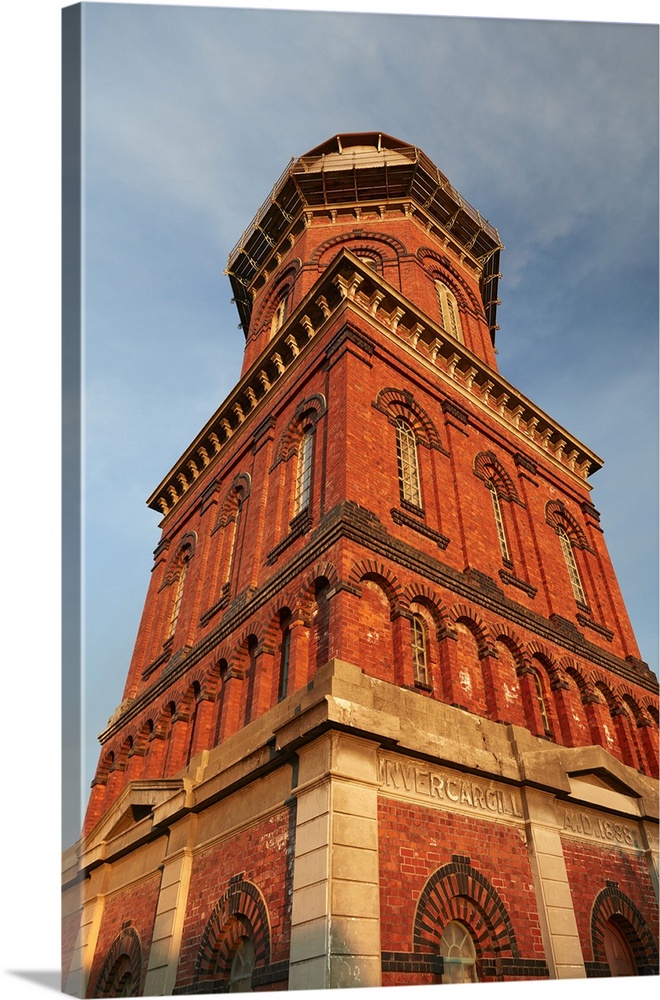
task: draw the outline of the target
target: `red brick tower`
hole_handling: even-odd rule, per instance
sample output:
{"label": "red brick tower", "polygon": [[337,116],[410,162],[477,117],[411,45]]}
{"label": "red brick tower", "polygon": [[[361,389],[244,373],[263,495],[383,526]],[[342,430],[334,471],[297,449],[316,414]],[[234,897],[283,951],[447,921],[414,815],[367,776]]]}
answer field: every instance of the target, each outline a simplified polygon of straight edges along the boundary
{"label": "red brick tower", "polygon": [[500,243],[497,231],[468,204],[420,150],[380,133],[337,136],[290,164],[229,258],[228,272],[247,341],[240,381],[148,501],[162,516],[162,534],[122,702],[105,729],[82,840],[66,860],[65,979],[72,994],[106,996],[592,976],[657,971],[657,833],[658,683],[640,657],[586,482],[601,460],[498,374],[494,345]]}

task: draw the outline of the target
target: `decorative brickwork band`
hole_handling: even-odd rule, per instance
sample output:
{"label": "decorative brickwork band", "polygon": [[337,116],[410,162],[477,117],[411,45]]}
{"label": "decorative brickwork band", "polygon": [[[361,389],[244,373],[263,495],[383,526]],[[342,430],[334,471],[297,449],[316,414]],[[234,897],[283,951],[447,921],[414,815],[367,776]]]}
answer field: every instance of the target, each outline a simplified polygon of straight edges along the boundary
{"label": "decorative brickwork band", "polygon": [[[468,858],[456,855],[452,862],[439,869],[428,879],[418,901],[413,930],[413,945],[415,952],[437,954],[442,930],[450,921],[459,920],[469,928],[477,951],[477,966],[479,977],[499,978],[505,973],[501,959],[508,959],[510,964],[521,970],[523,965],[511,920],[505,907],[497,892],[486,877],[471,865]],[[539,975],[538,970],[527,974]]]}
{"label": "decorative brickwork band", "polygon": [[208,985],[219,981],[228,984],[234,952],[242,938],[249,938],[254,948],[254,971],[258,972],[269,965],[271,949],[269,921],[265,903],[259,889],[250,882],[240,879],[232,882],[213,910],[202,936],[194,973],[194,983]]}
{"label": "decorative brickwork band", "polygon": [[584,963],[589,977],[607,976],[611,975],[605,951],[605,932],[608,922],[614,924],[630,945],[638,975],[657,975],[659,964],[658,951],[652,934],[643,916],[632,900],[619,889],[617,883],[608,881],[605,888],[597,895],[592,908],[591,923],[591,938],[594,962]]}
{"label": "decorative brickwork band", "polygon": [[125,927],[115,940],[109,951],[94,989],[90,995],[99,998],[121,996],[141,996],[142,950],[138,933],[133,927]]}

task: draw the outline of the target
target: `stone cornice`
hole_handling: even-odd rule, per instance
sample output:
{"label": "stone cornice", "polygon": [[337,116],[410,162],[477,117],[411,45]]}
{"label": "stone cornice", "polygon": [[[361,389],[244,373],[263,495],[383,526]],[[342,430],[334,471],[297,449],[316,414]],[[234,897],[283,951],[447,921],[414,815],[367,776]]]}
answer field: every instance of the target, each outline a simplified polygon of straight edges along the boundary
{"label": "stone cornice", "polygon": [[280,330],[147,501],[149,506],[167,516],[232,439],[243,423],[255,413],[264,415],[263,402],[307,350],[311,341],[324,331],[346,302],[368,323],[373,324],[386,338],[403,346],[434,376],[456,388],[461,395],[515,434],[525,446],[583,480],[603,464],[600,459],[469,350],[451,337],[388,282],[368,268],[352,252],[343,249]]}

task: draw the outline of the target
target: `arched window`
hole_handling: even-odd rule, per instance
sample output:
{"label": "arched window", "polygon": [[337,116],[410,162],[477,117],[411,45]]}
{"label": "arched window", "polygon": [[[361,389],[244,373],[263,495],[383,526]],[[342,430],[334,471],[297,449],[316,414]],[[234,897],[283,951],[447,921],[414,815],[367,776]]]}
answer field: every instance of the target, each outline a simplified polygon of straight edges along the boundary
{"label": "arched window", "polygon": [[425,627],[421,615],[414,615],[411,621],[412,643],[412,652],[415,682],[428,685],[428,671],[426,638]]}
{"label": "arched window", "polygon": [[299,442],[294,501],[294,516],[306,509],[309,505],[310,501],[313,443],[313,430],[309,428],[303,432]]}
{"label": "arched window", "polygon": [[496,485],[492,480],[487,480],[486,485],[489,490],[491,497],[500,550],[503,561],[507,562],[511,561],[499,497]]}
{"label": "arched window", "polygon": [[460,318],[457,305],[456,298],[443,282],[436,280],[435,285],[438,300],[440,316],[440,324],[445,332],[461,342],[464,342]]}
{"label": "arched window", "polygon": [[252,942],[248,937],[244,937],[239,940],[232,962],[229,980],[229,992],[238,992],[243,993],[252,991],[252,979],[255,960],[255,950]]}
{"label": "arched window", "polygon": [[446,926],[442,934],[440,942],[440,953],[444,961],[443,984],[469,983],[477,983],[476,966],[476,950],[468,928],[459,921],[451,921]]}
{"label": "arched window", "polygon": [[401,500],[421,508],[421,492],[418,463],[416,438],[413,429],[407,421],[400,417],[396,421],[397,449],[399,484]]}
{"label": "arched window", "polygon": [[566,531],[562,526],[558,526],[557,529],[573,592],[576,601],[586,605],[586,599],[570,539]]}

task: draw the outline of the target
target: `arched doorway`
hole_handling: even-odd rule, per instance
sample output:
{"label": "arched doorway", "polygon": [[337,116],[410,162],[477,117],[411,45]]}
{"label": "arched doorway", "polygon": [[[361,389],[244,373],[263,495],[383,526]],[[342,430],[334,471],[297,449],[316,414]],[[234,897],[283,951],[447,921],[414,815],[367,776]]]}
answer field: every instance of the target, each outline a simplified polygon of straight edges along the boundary
{"label": "arched doorway", "polygon": [[626,939],[622,930],[615,925],[614,921],[610,918],[605,925],[603,935],[603,943],[607,960],[610,970],[611,976],[632,976],[638,974],[631,948]]}

